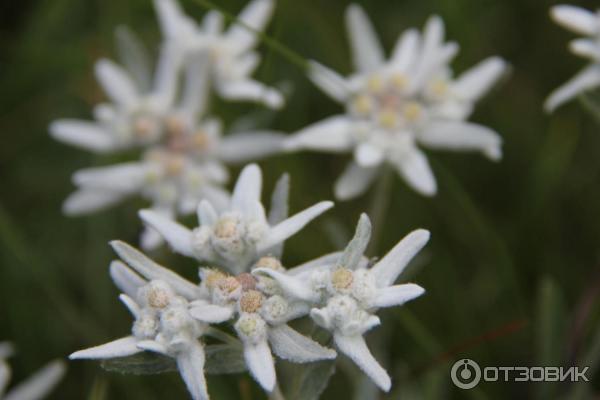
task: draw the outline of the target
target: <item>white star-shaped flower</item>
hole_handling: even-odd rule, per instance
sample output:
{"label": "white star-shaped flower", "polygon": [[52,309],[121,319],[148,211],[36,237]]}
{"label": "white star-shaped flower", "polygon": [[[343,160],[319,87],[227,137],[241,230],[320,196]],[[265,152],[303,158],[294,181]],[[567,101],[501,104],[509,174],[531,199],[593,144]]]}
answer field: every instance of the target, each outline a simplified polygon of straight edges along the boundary
{"label": "white star-shaped flower", "polygon": [[5,360],[13,354],[13,348],[11,344],[7,342],[0,342],[0,400],[36,400],[45,398],[63,376],[65,372],[65,366],[63,362],[58,360],[51,362],[25,381],[20,383],[7,392],[7,388],[11,377],[11,370],[8,364]]}
{"label": "white star-shaped flower", "polygon": [[203,345],[200,340],[208,325],[203,323],[192,317],[190,313],[191,303],[199,294],[199,287],[153,262],[139,252],[122,242],[112,242],[113,247],[117,252],[136,272],[120,261],[114,261],[111,265],[111,275],[115,283],[123,293],[120,298],[135,319],[131,335],[101,345],[76,352],[70,355],[70,359],[108,359],[131,356],[144,351],[158,353],[175,359],[180,373],[193,399],[198,400],[209,400],[204,374],[205,354]]}
{"label": "white star-shaped flower", "polygon": [[558,107],[584,92],[600,86],[600,10],[593,12],[587,10],[579,7],[568,5],[558,5],[551,8],[551,16],[556,23],[576,33],[584,35],[587,37],[573,40],[569,44],[569,48],[574,54],[591,60],[591,63],[571,79],[551,93],[545,103],[545,108],[548,112],[552,112]]}
{"label": "white star-shaped flower", "polygon": [[485,94],[506,70],[506,63],[498,57],[491,57],[454,79],[449,63],[459,50],[455,42],[444,43],[444,22],[436,16],[430,18],[422,34],[411,28],[400,36],[389,60],[385,60],[383,50],[364,11],[358,5],[350,5],[346,15],[347,25],[356,72],[346,78],[316,62],[311,62],[310,75],[313,82],[332,98],[345,106],[345,113],[328,118],[299,131],[285,144],[289,151],[304,149],[333,152],[353,152],[354,160],[335,184],[336,198],[348,199],[363,193],[373,180],[383,163],[391,164],[410,186],[423,195],[435,195],[436,182],[427,160],[420,146],[436,149],[480,151],[493,161],[501,158],[501,138],[487,127],[466,121],[478,100]]}
{"label": "white star-shaped flower", "polygon": [[274,0],[255,0],[248,4],[241,12],[237,19],[246,26],[234,23],[227,30],[223,30],[223,15],[216,11],[208,12],[199,26],[193,19],[186,15],[175,0],[155,0],[155,5],[167,46],[175,47],[184,57],[199,52],[208,52],[211,62],[211,79],[217,92],[224,98],[230,100],[244,100],[259,101],[272,108],[280,108],[284,101],[281,93],[251,78],[260,61],[260,55],[253,50],[257,43],[256,31],[264,30],[271,17],[274,6]]}
{"label": "white star-shaped flower", "polygon": [[411,259],[419,252],[429,239],[429,232],[425,230],[417,230],[411,233],[396,245],[386,256],[369,268],[363,254],[370,239],[371,227],[368,217],[364,213],[359,221],[355,235],[342,254],[333,259],[329,256],[331,262],[324,266],[322,262],[291,272],[283,272],[265,268],[254,269],[254,275],[267,275],[278,282],[285,296],[313,305],[310,316],[318,325],[331,332],[338,350],[350,357],[382,390],[389,391],[392,383],[387,373],[374,358],[366,345],[363,334],[381,323],[375,313],[380,308],[400,305],[423,294],[425,289],[415,284],[393,284]]}
{"label": "white star-shaped flower", "polygon": [[[136,319],[131,335],[103,345],[74,353],[71,358],[103,359],[129,356],[145,350],[160,353],[177,359],[181,374],[195,398],[206,392],[203,375],[193,378],[192,372],[202,372],[204,360],[204,350],[198,340],[209,324],[218,324],[234,319],[234,327],[243,344],[245,361],[250,372],[265,390],[272,391],[276,381],[275,368],[271,350],[280,358],[293,362],[302,363],[335,358],[336,353],[289,327],[286,322],[308,314],[310,310],[307,304],[286,300],[274,285],[267,284],[268,277],[255,277],[248,273],[233,276],[214,269],[203,268],[200,272],[201,285],[197,286],[154,262],[140,252],[123,242],[115,241],[110,244],[126,264],[120,261],[113,261],[110,270],[114,282],[123,293],[120,297]],[[255,264],[254,268],[272,268],[284,270],[277,258],[263,257]],[[323,262],[317,259],[311,265]],[[190,318],[196,319],[197,323],[193,323]]]}
{"label": "white star-shaped flower", "polygon": [[[187,65],[182,93],[178,102],[152,115],[157,144],[146,143],[147,147],[139,161],[103,167],[88,168],[76,172],[72,178],[78,189],[64,203],[64,212],[69,215],[87,214],[112,205],[127,197],[138,193],[151,202],[152,208],[166,217],[174,219],[178,215],[186,215],[195,211],[199,202],[206,198],[219,210],[226,208],[230,198],[223,186],[228,180],[228,172],[222,163],[238,163],[266,156],[280,150],[283,135],[272,131],[257,131],[223,135],[220,121],[213,118],[203,118],[208,100],[208,67],[205,56],[198,56]],[[78,121],[57,121],[52,126],[52,132],[69,132],[78,144],[89,143],[88,149],[93,149],[91,137]],[[146,230],[141,238],[142,246],[147,249],[157,247],[162,241],[156,231]],[[102,133],[109,138],[107,131]],[[150,115],[149,110],[144,119]]]}
{"label": "white star-shaped flower", "polygon": [[[250,373],[266,391],[273,391],[276,381],[275,367],[271,349],[280,358],[297,363],[304,363],[327,359],[332,359],[336,357],[335,351],[325,348],[318,343],[294,330],[286,323],[309,313],[309,308],[304,302],[290,302],[279,294],[275,294],[266,287],[263,279],[258,279],[246,272],[233,277],[219,271],[206,269],[201,272],[202,284],[210,298],[207,302],[197,301],[191,311],[192,315],[201,321],[209,323],[221,322],[236,316],[234,327],[244,346],[244,357]],[[275,257],[263,257],[256,263],[255,268],[274,268],[278,270],[284,269]]]}
{"label": "white star-shaped flower", "polygon": [[[146,224],[161,234],[176,252],[199,260],[217,264],[236,274],[247,272],[249,267],[261,256],[273,253],[287,239],[299,231],[309,222],[334,205],[328,201],[321,202],[291,217],[279,221],[281,213],[272,211],[268,220],[261,202],[262,175],[258,165],[252,164],[243,169],[236,183],[229,208],[219,214],[209,201],[203,200],[198,207],[198,215],[200,226],[191,230],[153,211],[143,210],[139,214]],[[281,204],[276,207],[277,210],[287,207]]]}
{"label": "white star-shaped flower", "polygon": [[163,121],[174,103],[179,70],[181,65],[180,58],[174,50],[165,47],[162,51],[157,65],[153,87],[148,90],[140,88],[135,78],[127,70],[111,60],[103,59],[97,62],[95,70],[97,79],[111,102],[97,105],[94,110],[95,122],[75,119],[58,119],[50,125],[50,134],[59,141],[97,153],[106,153],[138,146],[145,146],[159,141],[163,133]]}

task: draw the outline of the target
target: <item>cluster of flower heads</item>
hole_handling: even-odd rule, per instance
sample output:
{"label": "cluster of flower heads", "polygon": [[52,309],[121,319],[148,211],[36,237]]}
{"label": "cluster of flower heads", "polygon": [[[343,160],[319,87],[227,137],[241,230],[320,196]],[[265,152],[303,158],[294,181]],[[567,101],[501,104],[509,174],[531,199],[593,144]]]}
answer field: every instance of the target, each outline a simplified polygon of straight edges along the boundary
{"label": "cluster of flower heads", "polygon": [[[174,0],[154,0],[164,37],[158,62],[153,72],[146,60],[142,46],[129,31],[119,31],[124,67],[104,58],[96,63],[96,75],[111,103],[98,104],[94,110],[95,121],[64,119],[54,121],[50,128],[52,135],[60,141],[98,153],[111,153],[133,148],[142,150],[139,160],[116,165],[83,169],[74,173],[73,180],[78,189],[65,201],[64,210],[69,215],[85,214],[110,206],[131,195],[140,194],[151,202],[153,209],[168,217],[193,213],[200,199],[209,199],[219,209],[225,208],[230,200],[224,185],[228,179],[227,163],[239,163],[258,158],[279,150],[282,134],[269,131],[240,132],[223,136],[222,121],[209,115],[209,100],[213,90],[226,100],[247,100],[260,102],[275,109],[283,105],[283,98],[279,92],[252,79],[251,75],[258,65],[261,57],[253,50],[256,45],[255,32],[247,29],[262,30],[271,16],[274,4],[273,0],[253,0],[238,17],[246,26],[233,25],[224,31],[221,13],[209,12],[199,26],[183,13]],[[161,243],[157,234],[147,230],[142,237],[143,248],[152,248]]]}
{"label": "cluster of flower heads", "polygon": [[332,202],[322,202],[292,216],[287,217],[288,179],[285,175],[276,186],[268,219],[261,201],[262,174],[256,165],[249,165],[243,170],[235,186],[230,208],[219,214],[206,199],[198,207],[200,225],[191,230],[151,210],[140,211],[141,218],[161,235],[176,252],[194,258],[204,266],[199,269],[200,284],[195,284],[154,262],[125,242],[115,241],[111,245],[122,260],[111,263],[111,276],[122,293],[120,297],[135,319],[130,336],[72,354],[71,359],[107,359],[132,356],[145,350],[174,358],[181,375],[194,399],[209,399],[204,372],[206,357],[202,337],[214,335],[215,329],[233,329],[243,348],[243,358],[250,373],[266,391],[273,391],[277,382],[273,354],[282,359],[297,363],[333,359],[338,355],[335,351],[294,330],[288,322],[308,315],[318,326],[331,333],[336,348],[356,363],[382,390],[389,391],[391,378],[371,354],[362,335],[381,323],[375,312],[380,308],[400,305],[423,294],[424,290],[416,284],[393,285],[407,264],[429,239],[429,232],[417,229],[401,241],[384,257],[373,265],[364,255],[371,233],[370,219],[364,214],[360,217],[354,237],[343,251],[329,254],[287,270],[281,260],[284,241],[332,206]]}
{"label": "cluster of flower heads", "polygon": [[[142,150],[140,159],[129,163],[81,170],[73,175],[77,190],[63,205],[67,214],[83,214],[108,206],[136,193],[151,201],[151,207],[138,213],[146,227],[140,244],[147,249],[166,241],[175,252],[200,262],[199,283],[190,282],[122,241],[110,243],[121,259],[110,264],[111,277],[122,293],[120,298],[135,319],[129,336],[72,354],[71,359],[119,359],[149,352],[173,359],[193,399],[209,399],[205,377],[208,336],[240,349],[245,367],[265,391],[274,391],[277,381],[274,357],[298,363],[335,359],[341,351],[383,390],[390,390],[391,378],[367,348],[363,334],[380,324],[378,309],[402,304],[425,293],[418,284],[394,284],[405,267],[429,240],[429,231],[412,231],[378,262],[364,257],[372,229],[368,216],[361,214],[354,236],[345,249],[288,269],[282,264],[283,242],[334,205],[325,201],[288,217],[289,178],[285,174],[276,184],[268,214],[261,202],[262,172],[254,163],[244,168],[231,194],[224,188],[228,180],[227,164],[244,162],[278,152],[309,150],[352,153],[353,160],[333,187],[337,199],[346,200],[364,193],[383,168],[393,167],[415,191],[427,196],[436,194],[436,181],[422,148],[477,151],[494,161],[502,157],[501,137],[491,129],[468,120],[476,104],[508,70],[506,61],[492,56],[455,78],[450,64],[460,48],[456,42],[445,42],[443,21],[431,16],[422,32],[411,28],[401,35],[387,60],[369,19],[357,4],[347,8],[346,20],[356,72],[346,78],[315,61],[309,62],[309,78],[330,97],[344,105],[344,113],[313,124],[289,136],[268,130],[224,135],[221,121],[210,115],[209,101],[212,91],[225,100],[251,100],[275,109],[284,105],[281,93],[250,78],[261,58],[255,50],[258,32],[265,29],[274,7],[274,0],[253,0],[226,30],[221,13],[209,11],[200,24],[186,16],[174,0],[154,0],[164,38],[155,70],[147,63],[143,47],[129,31],[119,30],[123,67],[109,60],[98,61],[95,72],[111,103],[96,105],[93,121],[57,120],[51,126],[52,135],[59,140],[100,154],[132,149]],[[549,97],[545,108],[551,110],[585,90],[600,86],[600,16],[575,7],[555,6],[551,14],[560,24],[591,37],[572,41],[572,52],[592,59],[592,64]],[[330,334],[331,342],[324,345],[290,327],[290,322],[306,316]],[[199,226],[191,230],[175,221],[177,214],[198,213]]]}
{"label": "cluster of flower heads", "polygon": [[328,95],[345,106],[345,112],[316,123],[302,130],[286,141],[285,148],[289,150],[307,149],[336,152],[352,152],[354,159],[335,185],[336,198],[348,199],[363,193],[378,174],[384,162],[391,165],[413,189],[424,195],[430,196],[436,194],[436,182],[426,158],[419,145],[435,149],[466,150],[480,151],[493,161],[501,158],[501,138],[489,128],[466,121],[472,112],[476,101],[485,95],[506,70],[506,63],[498,57],[488,58],[455,79],[449,64],[458,52],[458,43],[444,41],[444,26],[441,18],[434,16],[429,19],[422,34],[414,29],[407,30],[399,38],[388,61],[368,18],[360,7],[352,5],[347,9],[346,22],[356,72],[346,78],[316,62],[311,62],[310,73],[311,80]]}
{"label": "cluster of flower heads", "polygon": [[[312,125],[288,137],[278,132],[258,131],[223,135],[222,122],[209,115],[212,92],[227,100],[252,100],[276,109],[284,105],[281,93],[250,78],[261,58],[256,51],[257,33],[265,28],[274,8],[274,0],[254,0],[242,10],[237,21],[224,30],[222,14],[215,11],[208,12],[200,25],[185,14],[174,0],[154,0],[164,40],[154,72],[147,63],[143,47],[129,31],[120,29],[118,35],[124,66],[105,59],[96,64],[96,74],[110,101],[94,107],[95,121],[64,119],[53,122],[50,129],[55,139],[95,152],[110,153],[132,148],[142,150],[138,160],[121,164],[83,169],[74,173],[73,180],[78,189],[64,202],[64,211],[71,215],[85,214],[107,207],[131,195],[140,194],[150,201],[154,210],[167,218],[193,213],[199,201],[208,199],[218,212],[228,207],[230,196],[224,187],[228,179],[226,164],[247,162],[275,153],[310,149],[354,153],[354,159],[335,185],[335,196],[342,201],[364,193],[385,163],[392,165],[417,192],[426,195],[436,194],[436,183],[426,158],[419,146],[460,150],[477,150],[494,160],[501,158],[501,139],[492,129],[466,121],[476,103],[506,71],[506,63],[498,57],[491,57],[454,79],[449,64],[458,51],[457,43],[444,41],[443,22],[439,17],[431,17],[422,34],[412,28],[402,34],[388,62],[364,11],[356,5],[349,6],[346,19],[357,72],[346,79],[317,62],[310,62],[309,77],[330,96],[345,105],[345,113]],[[141,244],[144,249],[152,249],[162,242],[152,229],[143,232]]]}
{"label": "cluster of flower heads", "polygon": [[50,363],[25,381],[17,385],[9,391],[6,390],[8,386],[11,376],[11,370],[6,361],[14,352],[13,346],[7,342],[0,342],[0,400],[37,400],[46,396],[54,387],[62,377],[65,371],[65,367],[63,362],[58,360]]}

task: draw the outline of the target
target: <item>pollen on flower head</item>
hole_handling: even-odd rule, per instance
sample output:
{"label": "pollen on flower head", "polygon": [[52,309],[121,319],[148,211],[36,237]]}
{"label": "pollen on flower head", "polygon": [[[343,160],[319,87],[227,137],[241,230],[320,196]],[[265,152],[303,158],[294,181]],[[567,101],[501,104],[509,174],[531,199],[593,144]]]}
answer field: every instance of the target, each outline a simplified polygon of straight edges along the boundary
{"label": "pollen on flower head", "polygon": [[227,277],[225,273],[215,269],[205,269],[202,273],[202,282],[205,284],[207,288],[211,289],[215,288],[218,282]]}
{"label": "pollen on flower head", "polygon": [[422,110],[423,112],[421,105],[417,102],[413,101],[409,101],[405,106],[403,112],[404,117],[410,122],[414,122],[418,120],[422,115]]}
{"label": "pollen on flower head", "polygon": [[358,114],[365,115],[370,113],[373,109],[373,103],[372,99],[368,96],[363,94],[359,94],[354,100],[353,104],[353,108]]}
{"label": "pollen on flower head", "polygon": [[274,270],[278,271],[282,271],[285,270],[281,262],[278,258],[271,256],[264,256],[259,259],[255,264],[255,268],[265,268]]}
{"label": "pollen on flower head", "polygon": [[234,277],[230,276],[224,278],[217,281],[216,284],[217,288],[227,294],[231,294],[232,293],[241,287],[241,285],[239,281]]}
{"label": "pollen on flower head", "polygon": [[243,291],[252,290],[256,289],[256,278],[249,273],[243,273],[241,274],[240,274],[235,277],[241,285]]}
{"label": "pollen on flower head", "polygon": [[372,92],[376,93],[381,91],[384,87],[384,82],[383,78],[379,75],[374,75],[370,77],[369,77],[367,81],[367,87],[370,92]]}
{"label": "pollen on flower head", "polygon": [[352,271],[346,268],[338,268],[332,272],[331,277],[331,283],[334,289],[339,290],[337,291],[342,291],[346,290],[350,288],[354,280]]}
{"label": "pollen on flower head", "polygon": [[171,138],[176,137],[182,136],[185,132],[186,128],[184,123],[180,117],[173,115],[169,115],[164,120],[164,125],[167,133]]}
{"label": "pollen on flower head", "polygon": [[165,167],[167,174],[171,176],[175,176],[180,175],[183,170],[185,166],[185,158],[181,155],[177,155],[173,154],[168,156],[165,162]]}
{"label": "pollen on flower head", "polygon": [[154,135],[156,130],[156,123],[152,118],[148,116],[142,115],[134,119],[133,126],[133,132],[137,137],[142,139],[146,139]]}
{"label": "pollen on flower head", "polygon": [[239,302],[240,310],[247,313],[253,313],[257,312],[260,308],[263,302],[263,295],[259,291],[255,290],[250,290],[243,293],[241,297]]}
{"label": "pollen on flower head", "polygon": [[209,145],[210,141],[208,136],[206,132],[203,130],[198,130],[192,135],[192,139],[191,139],[193,147],[197,150],[198,150],[202,151],[207,149]]}
{"label": "pollen on flower head", "polygon": [[436,97],[441,97],[445,96],[448,90],[448,85],[444,80],[440,79],[435,79],[430,85],[430,90],[432,94]]}
{"label": "pollen on flower head", "polygon": [[388,109],[384,109],[383,111],[379,112],[378,117],[379,123],[384,127],[389,129],[394,128],[398,125],[398,118],[397,114],[394,110]]}
{"label": "pollen on flower head", "polygon": [[214,234],[217,238],[222,239],[228,239],[233,237],[238,234],[238,224],[239,222],[237,218],[232,216],[225,216],[220,218],[214,228]]}
{"label": "pollen on flower head", "polygon": [[156,280],[151,282],[139,289],[139,297],[145,300],[146,304],[151,307],[158,309],[162,309],[168,306],[174,296],[174,294],[170,286],[166,283],[162,281]]}
{"label": "pollen on flower head", "polygon": [[396,73],[392,75],[391,80],[392,85],[398,90],[405,90],[408,85],[408,79],[406,75],[401,73]]}

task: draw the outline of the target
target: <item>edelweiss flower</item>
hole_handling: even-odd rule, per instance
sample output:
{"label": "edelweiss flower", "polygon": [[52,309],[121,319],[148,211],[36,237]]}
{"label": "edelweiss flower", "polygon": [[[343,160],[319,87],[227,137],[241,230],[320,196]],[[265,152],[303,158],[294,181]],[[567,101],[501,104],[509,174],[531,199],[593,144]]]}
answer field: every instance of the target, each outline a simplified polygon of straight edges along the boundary
{"label": "edelweiss flower", "polygon": [[[326,359],[332,359],[336,357],[335,351],[326,348],[291,328],[286,322],[308,314],[309,308],[303,302],[290,302],[279,294],[275,294],[264,278],[258,279],[246,272],[236,276],[229,276],[215,270],[205,269],[201,271],[202,285],[210,297],[210,301],[204,302],[197,301],[191,311],[195,318],[208,323],[222,322],[231,318],[237,313],[237,318],[234,327],[244,346],[244,357],[250,373],[266,391],[273,391],[276,381],[276,374],[271,349],[281,358],[292,362],[303,363]],[[263,257],[256,263],[255,268],[269,268],[284,269],[278,259],[271,257]]]}
{"label": "edelweiss flower", "polygon": [[391,384],[390,378],[369,351],[362,334],[381,323],[375,313],[379,308],[400,305],[423,294],[425,290],[416,284],[392,285],[412,258],[425,245],[429,238],[429,231],[417,230],[411,233],[396,245],[389,253],[369,269],[363,255],[370,238],[371,226],[368,217],[362,214],[354,237],[341,255],[328,265],[323,266],[323,260],[316,264],[288,273],[266,268],[258,268],[253,271],[256,276],[265,275],[279,282],[285,296],[295,300],[307,302],[313,306],[309,316],[320,326],[332,333],[337,349],[350,357],[382,390],[389,391]]}
{"label": "edelweiss flower", "polygon": [[7,387],[11,377],[11,369],[5,360],[13,354],[13,348],[8,342],[0,342],[0,399],[5,400],[37,400],[45,397],[54,387],[65,373],[65,367],[63,362],[58,360],[50,363],[25,381],[19,384],[10,391],[6,392]]}
{"label": "edelweiss flower", "polygon": [[270,18],[274,7],[274,0],[255,0],[246,6],[237,19],[246,26],[234,24],[223,32],[223,15],[215,11],[208,12],[200,26],[196,22],[185,14],[175,0],[155,0],[155,5],[167,46],[173,47],[179,51],[184,57],[199,52],[208,52],[211,62],[211,75],[217,92],[224,98],[230,100],[244,100],[259,101],[272,108],[280,108],[283,104],[283,97],[277,90],[267,87],[249,76],[257,69],[261,57],[252,49],[256,46],[257,40],[255,31],[263,31]]}
{"label": "edelweiss flower", "polygon": [[130,356],[143,351],[150,351],[174,358],[180,373],[193,399],[198,400],[205,400],[209,398],[204,375],[205,351],[200,340],[207,326],[190,315],[190,301],[198,295],[198,287],[148,259],[140,253],[123,243],[114,241],[113,247],[127,263],[144,277],[137,274],[120,261],[115,261],[111,266],[111,274],[115,283],[123,292],[120,297],[135,319],[131,335],[105,344],[76,352],[70,355],[70,359],[107,359]]}
{"label": "edelweiss flower", "polygon": [[586,38],[575,39],[569,43],[569,48],[573,54],[592,60],[590,64],[576,75],[573,78],[550,94],[545,104],[545,109],[549,112],[551,112],[561,105],[583,92],[596,88],[600,86],[600,11],[592,12],[579,7],[567,5],[558,5],[551,8],[551,17],[560,25],[576,33],[585,35]]}
{"label": "edelweiss flower", "polygon": [[350,5],[346,17],[356,73],[346,78],[316,62],[311,63],[310,77],[325,93],[346,106],[346,112],[309,126],[290,138],[286,145],[288,150],[307,149],[336,152],[354,152],[354,159],[335,185],[336,198],[348,199],[363,193],[375,177],[380,166],[385,162],[391,164],[413,189],[424,195],[435,195],[436,182],[426,158],[419,146],[457,150],[475,150],[483,152],[491,160],[501,159],[501,138],[489,128],[466,121],[476,103],[499,78],[506,68],[505,62],[496,56],[488,59],[454,79],[449,64],[458,51],[458,46],[455,42],[444,43],[444,28],[442,20],[436,16],[430,18],[422,35],[414,29],[406,31],[399,39],[389,60],[385,62],[383,51],[372,26],[363,10],[358,5]]}
{"label": "edelweiss flower", "polygon": [[[234,326],[243,344],[246,363],[251,373],[266,391],[272,391],[276,381],[275,371],[271,348],[278,357],[297,363],[336,358],[336,353],[289,327],[286,322],[305,315],[310,311],[306,304],[287,300],[268,281],[274,282],[270,277],[256,277],[248,273],[232,276],[213,269],[204,268],[200,270],[201,285],[197,286],[154,262],[135,249],[123,242],[115,241],[110,244],[127,265],[120,261],[113,261],[110,271],[115,284],[124,293],[119,297],[135,317],[131,335],[90,349],[79,351],[71,355],[71,359],[106,359],[130,356],[145,350],[175,358],[181,373],[194,399],[208,399],[203,372],[205,358],[203,346],[199,341],[209,324],[217,324],[236,318]],[[255,268],[273,268],[284,270],[277,258],[263,257],[256,263]],[[310,264],[322,262],[317,260]]]}
{"label": "edelweiss flower", "polygon": [[127,70],[110,60],[102,59],[96,63],[96,77],[112,103],[96,105],[94,112],[96,122],[73,119],[59,119],[50,124],[50,132],[55,139],[68,144],[98,153],[104,153],[136,146],[143,146],[158,142],[163,135],[163,120],[173,105],[180,62],[178,55],[173,49],[165,47],[161,53],[156,72],[154,86],[148,91],[140,88],[135,79]]}
{"label": "edelweiss flower", "polygon": [[[147,151],[142,161],[103,167],[89,168],[77,171],[72,178],[79,189],[68,197],[63,206],[64,212],[69,215],[82,215],[105,208],[135,194],[140,194],[151,202],[154,210],[167,218],[174,218],[178,214],[190,214],[201,199],[210,199],[216,207],[224,208],[228,204],[229,196],[221,186],[228,180],[228,172],[218,163],[199,163],[179,153],[161,147]],[[142,237],[142,245],[146,248],[153,248],[160,243],[160,238],[155,232],[146,230]]]}
{"label": "edelweiss flower", "polygon": [[[145,223],[160,233],[176,252],[227,268],[234,273],[248,272],[248,268],[260,257],[277,251],[278,246],[305,226],[310,221],[334,205],[328,201],[321,202],[289,218],[282,220],[279,210],[287,206],[278,202],[267,219],[261,200],[262,175],[258,166],[253,164],[244,168],[239,177],[233,192],[230,207],[219,214],[209,201],[203,200],[198,207],[198,215],[200,226],[191,230],[153,211],[146,210],[140,211],[140,216]],[[283,201],[288,201],[285,195]]]}
{"label": "edelweiss flower", "polygon": [[[225,209],[229,201],[229,195],[222,187],[228,180],[228,173],[222,162],[236,163],[265,156],[279,150],[283,135],[268,131],[247,132],[223,136],[220,121],[208,118],[200,119],[206,109],[208,80],[206,57],[199,56],[190,62],[186,69],[184,89],[179,102],[152,115],[160,144],[154,145],[145,151],[140,161],[111,166],[84,169],[75,173],[73,179],[78,189],[64,202],[64,213],[71,215],[87,214],[112,205],[131,195],[140,194],[151,202],[152,208],[166,217],[173,218],[178,214],[186,215],[194,211],[201,200],[207,199],[219,210]],[[77,130],[81,124],[67,121],[58,121],[52,125],[53,132],[79,132],[79,143],[85,142],[86,130]],[[160,235],[151,230],[146,230],[142,237],[142,246],[150,250],[161,243]],[[144,118],[149,117],[149,111]]]}

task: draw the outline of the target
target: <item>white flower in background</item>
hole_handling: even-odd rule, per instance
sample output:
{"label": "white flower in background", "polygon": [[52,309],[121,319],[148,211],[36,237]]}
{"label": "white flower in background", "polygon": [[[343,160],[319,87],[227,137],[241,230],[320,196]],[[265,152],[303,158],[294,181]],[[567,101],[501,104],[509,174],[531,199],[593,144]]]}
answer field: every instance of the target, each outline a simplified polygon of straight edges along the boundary
{"label": "white flower in background", "polygon": [[355,236],[340,256],[329,264],[324,266],[322,261],[299,270],[288,272],[264,268],[256,268],[253,273],[258,276],[266,275],[279,283],[284,294],[287,298],[306,302],[312,305],[310,316],[318,325],[331,332],[338,350],[350,357],[382,390],[389,391],[392,383],[387,373],[373,357],[366,345],[363,334],[381,323],[375,313],[380,308],[400,305],[423,294],[425,290],[416,284],[393,284],[411,259],[419,252],[429,239],[429,231],[417,230],[411,233],[396,245],[386,256],[369,268],[363,255],[370,238],[371,226],[368,218],[364,213],[359,220]]}
{"label": "white flower in background", "polygon": [[54,138],[62,142],[94,152],[105,153],[137,146],[144,146],[160,141],[164,131],[164,119],[173,105],[180,66],[179,56],[174,50],[164,46],[156,70],[153,88],[147,89],[141,88],[134,76],[127,70],[111,60],[103,59],[97,62],[95,70],[97,79],[111,102],[97,105],[94,109],[95,122],[75,119],[59,119],[50,124],[50,132]]}
{"label": "white flower in background", "polygon": [[556,23],[576,33],[585,35],[585,38],[575,39],[569,43],[569,48],[573,54],[589,59],[592,62],[570,80],[550,94],[545,104],[545,108],[548,112],[552,112],[558,107],[584,92],[600,86],[600,11],[592,12],[579,7],[568,5],[558,5],[552,7],[550,14]]}
{"label": "white flower in background", "polygon": [[466,121],[478,100],[487,92],[506,70],[506,63],[498,57],[491,57],[454,79],[449,63],[459,50],[455,42],[444,43],[444,22],[436,16],[430,18],[422,34],[411,28],[400,36],[389,60],[385,60],[383,50],[364,11],[358,5],[352,5],[347,10],[346,19],[356,73],[346,78],[316,62],[311,62],[310,77],[325,93],[346,107],[345,113],[331,117],[303,129],[289,139],[286,145],[288,151],[306,149],[335,152],[353,152],[354,160],[335,184],[336,198],[348,199],[363,193],[372,182],[383,162],[392,165],[411,187],[423,195],[435,195],[436,182],[421,146],[437,149],[480,151],[493,161],[501,158],[501,138],[490,128]]}
{"label": "white flower in background", "polygon": [[[216,207],[225,208],[229,201],[229,196],[222,186],[226,183],[228,176],[227,170],[222,165],[215,163],[199,163],[179,153],[162,148],[156,148],[146,152],[144,160],[110,166],[89,168],[78,171],[73,175],[73,182],[79,188],[67,198],[63,206],[64,212],[69,215],[80,215],[90,213],[107,207],[135,194],[140,194],[151,202],[152,208],[165,217],[171,219],[180,214],[185,215],[193,211],[201,199],[210,199]],[[161,243],[160,238],[155,231],[146,230],[142,237],[142,247],[150,249]]]}
{"label": "white flower in background", "polygon": [[[229,195],[222,186],[228,181],[228,173],[222,163],[237,163],[266,156],[279,150],[284,135],[269,131],[245,132],[223,136],[220,120],[212,118],[202,118],[207,107],[208,78],[206,58],[199,55],[187,65],[182,95],[178,103],[155,115],[161,144],[154,145],[145,150],[140,161],[103,167],[87,168],[74,173],[73,180],[78,189],[64,202],[64,212],[69,215],[78,215],[90,213],[112,205],[133,194],[140,194],[152,203],[152,208],[164,216],[172,219],[179,215],[186,215],[195,211],[199,202],[204,199],[208,200],[219,210],[225,209],[229,201]],[[156,231],[146,230],[142,237],[142,246],[147,249],[154,248],[162,242]],[[70,133],[79,132],[85,135],[86,130],[75,130],[81,123],[58,121],[52,126],[54,130],[67,128]],[[84,141],[82,135],[80,143]]]}
{"label": "white flower in background", "polygon": [[[237,316],[234,327],[244,346],[244,357],[250,373],[265,390],[270,392],[274,389],[276,381],[275,366],[271,350],[282,359],[297,363],[304,363],[327,359],[332,359],[336,357],[335,351],[326,348],[291,328],[286,322],[308,314],[309,308],[304,302],[291,302],[278,294],[274,294],[266,284],[248,273],[231,276],[216,270],[205,269],[201,271],[202,285],[211,300],[206,302],[198,301],[191,310],[192,316],[204,322],[211,323]],[[273,257],[262,257],[254,267],[272,268],[284,270],[279,260]]]}
{"label": "white flower in background", "polygon": [[233,23],[227,30],[223,31],[223,15],[216,11],[208,12],[200,25],[184,13],[176,0],[155,0],[155,5],[165,40],[167,46],[175,48],[185,57],[198,52],[208,52],[211,62],[211,81],[219,95],[228,100],[242,100],[259,101],[272,108],[280,108],[284,101],[281,93],[251,78],[252,74],[259,65],[260,57],[254,50],[257,44],[256,31],[264,31],[274,9],[274,0],[254,0],[241,11],[238,20],[246,26]]}
{"label": "white flower in background", "polygon": [[149,226],[160,233],[176,252],[199,260],[217,264],[236,274],[247,272],[250,266],[261,256],[276,253],[283,242],[303,228],[306,224],[333,206],[332,202],[327,201],[321,202],[291,217],[281,220],[281,213],[277,211],[288,206],[279,202],[267,220],[264,207],[261,202],[262,178],[258,165],[252,164],[243,169],[236,183],[229,208],[219,213],[209,201],[203,199],[198,208],[198,215],[200,226],[191,230],[153,211],[145,210],[140,212],[141,219]]}
{"label": "white flower in background", "polygon": [[108,359],[131,356],[144,351],[148,351],[174,358],[180,373],[193,399],[198,400],[209,399],[204,374],[205,354],[203,345],[200,340],[208,325],[200,322],[190,315],[190,302],[200,293],[197,286],[153,262],[134,249],[121,242],[114,242],[113,246],[119,254],[139,275],[122,262],[114,261],[111,265],[111,275],[115,283],[123,293],[120,298],[135,319],[130,335],[105,344],[76,352],[70,355],[70,359]]}
{"label": "white flower in background", "polygon": [[65,372],[65,366],[63,362],[59,360],[51,362],[25,381],[17,385],[7,392],[7,388],[11,377],[11,369],[5,360],[13,354],[13,349],[12,345],[6,342],[0,342],[0,399],[5,400],[37,400],[45,398],[63,376]]}

